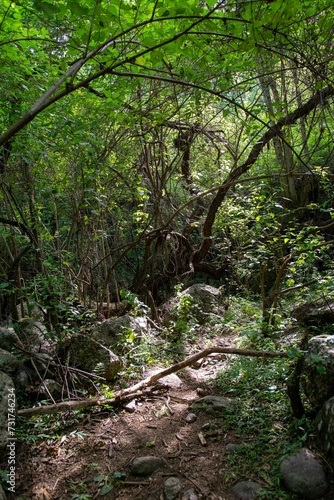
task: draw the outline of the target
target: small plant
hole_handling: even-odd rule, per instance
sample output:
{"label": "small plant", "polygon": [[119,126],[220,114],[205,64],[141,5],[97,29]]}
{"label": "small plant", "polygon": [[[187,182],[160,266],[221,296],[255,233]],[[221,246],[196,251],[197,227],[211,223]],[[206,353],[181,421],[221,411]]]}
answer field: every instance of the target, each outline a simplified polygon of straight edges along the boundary
{"label": "small plant", "polygon": [[134,316],[139,316],[148,314],[149,310],[149,307],[141,301],[139,299],[137,295],[128,290],[120,290],[120,296],[125,303],[131,307],[131,311]]}
{"label": "small plant", "polygon": [[178,341],[181,334],[182,335],[192,334],[199,325],[195,313],[198,306],[194,303],[192,295],[182,293],[182,289],[181,285],[177,285],[175,288],[177,302],[174,308],[174,315],[176,318],[170,322],[169,331],[173,334],[175,334],[175,340]]}
{"label": "small plant", "polygon": [[107,385],[103,384],[102,385],[100,388],[100,393],[107,399],[111,399],[114,397],[115,393],[115,391],[110,389],[111,388]]}
{"label": "small plant", "polygon": [[326,372],[326,360],[322,357],[312,353],[310,354],[310,358],[312,366],[314,366],[316,370],[319,374],[325,374]]}
{"label": "small plant", "polygon": [[105,475],[107,476],[101,475],[94,477],[94,481],[100,489],[99,494],[99,496],[103,496],[107,494],[114,488],[115,484],[124,480],[125,474],[122,472],[116,471],[111,478],[107,475]]}
{"label": "small plant", "polygon": [[87,493],[80,494],[74,494],[71,496],[71,500],[89,500],[93,498],[90,494],[85,494]]}
{"label": "small plant", "polygon": [[[237,411],[235,405],[224,411],[224,417],[218,424],[225,429],[234,431],[237,440],[240,444],[236,450],[227,456],[228,468],[225,478],[226,482],[231,482],[237,477],[250,477],[256,475],[265,485],[263,495],[258,498],[270,498],[274,500],[290,499],[280,487],[279,474],[279,464],[283,455],[295,445],[298,437],[298,443],[302,445],[310,438],[309,430],[305,422],[301,422],[292,429],[291,425],[292,421],[290,406],[285,387],[288,371],[288,361],[283,359],[264,360],[259,358],[247,358],[241,357],[231,361],[230,367],[218,375],[216,382],[220,392],[236,401]],[[269,340],[250,332],[250,337],[244,336],[243,340],[247,345],[251,339],[257,349],[269,344]]]}
{"label": "small plant", "polygon": [[87,487],[86,483],[82,482],[78,483],[70,483],[69,488],[72,494],[71,495],[71,500],[89,500],[93,497],[91,495],[87,493]]}

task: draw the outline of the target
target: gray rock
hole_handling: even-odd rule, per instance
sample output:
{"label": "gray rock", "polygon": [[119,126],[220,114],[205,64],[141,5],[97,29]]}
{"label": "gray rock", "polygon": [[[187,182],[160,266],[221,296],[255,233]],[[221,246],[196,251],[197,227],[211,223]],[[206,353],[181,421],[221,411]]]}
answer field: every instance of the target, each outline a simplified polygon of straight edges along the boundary
{"label": "gray rock", "polygon": [[45,312],[46,314],[46,310],[44,310],[42,306],[41,306],[35,302],[30,303],[24,302],[23,305],[23,312],[22,310],[22,306],[20,305],[17,306],[17,310],[18,316],[19,319],[32,318],[41,322],[43,322],[44,316]]}
{"label": "gray rock", "polygon": [[40,352],[44,344],[49,345],[47,340],[48,334],[46,327],[40,322],[32,318],[25,318],[19,321],[18,326],[17,334],[21,343],[29,350],[33,352]]}
{"label": "gray rock", "polygon": [[[173,373],[159,379],[159,384],[170,387],[171,388],[176,389],[180,388],[183,382],[182,381],[175,373]],[[158,373],[163,369],[161,368],[154,368],[147,370],[144,374],[144,378],[145,378],[149,377]]]}
{"label": "gray rock", "polygon": [[198,496],[196,494],[194,489],[192,488],[184,492],[183,497],[182,495],[182,500],[198,500]]}
{"label": "gray rock", "polygon": [[327,300],[323,303],[316,302],[312,303],[307,303],[299,305],[292,310],[292,316],[298,320],[308,326],[317,326],[334,323],[334,303]]}
{"label": "gray rock", "polygon": [[329,486],[324,469],[310,450],[304,448],[282,461],[280,467],[280,471],[282,475],[283,482],[290,491],[300,496],[306,500],[314,500],[319,499],[328,492]]}
{"label": "gray rock", "polygon": [[11,373],[19,367],[21,363],[20,362],[14,355],[9,352],[5,350],[0,348],[0,370],[7,373]]}
{"label": "gray rock", "polygon": [[193,413],[189,413],[187,414],[185,419],[187,423],[192,423],[196,421],[197,417],[197,415]]}
{"label": "gray rock", "polygon": [[5,456],[7,452],[8,428],[8,414],[14,415],[16,411],[16,405],[15,390],[13,380],[6,374],[0,371],[0,461],[2,461]]}
{"label": "gray rock", "polygon": [[136,458],[133,462],[130,469],[130,473],[134,475],[143,476],[148,476],[164,465],[164,461],[161,457],[151,456],[144,456]]}
{"label": "gray rock", "polygon": [[180,480],[176,477],[169,477],[164,483],[164,494],[165,500],[173,500],[179,497],[179,494],[181,490],[181,485]]}
{"label": "gray rock", "polygon": [[62,387],[59,383],[52,379],[46,379],[39,385],[38,389],[38,393],[42,398],[43,399],[49,399],[50,397],[50,393],[54,399],[58,399],[62,397]]}
{"label": "gray rock", "polygon": [[146,317],[135,317],[128,314],[120,317],[114,317],[107,320],[102,323],[97,330],[93,335],[93,338],[104,345],[108,347],[117,341],[129,332],[131,331],[134,332],[136,338],[141,338],[143,334],[147,331],[148,327],[148,323]]}
{"label": "gray rock", "polygon": [[25,388],[33,383],[33,375],[32,371],[28,368],[21,366],[20,366],[14,376],[15,385],[16,387]]}
{"label": "gray rock", "polygon": [[227,453],[232,453],[238,450],[239,448],[240,450],[240,445],[232,443],[228,443],[225,448]]}
{"label": "gray rock", "polygon": [[251,481],[241,481],[237,483],[232,487],[232,490],[238,500],[252,500],[258,498],[258,493],[259,493],[261,489],[261,485],[255,482]]}
{"label": "gray rock", "polygon": [[217,311],[222,301],[222,296],[220,290],[209,285],[203,284],[195,284],[180,293],[178,297],[174,297],[170,299],[162,306],[161,310],[163,317],[163,323],[166,325],[171,322],[177,320],[179,316],[182,298],[188,295],[190,303],[189,314],[191,316],[201,323],[205,322],[210,314]]}
{"label": "gray rock", "polygon": [[52,371],[50,371],[50,366],[51,366],[53,362],[53,358],[47,353],[43,352],[37,352],[39,353],[35,353],[35,355],[33,359],[33,363],[31,366],[34,370],[34,375],[36,379],[36,370],[45,377],[51,378],[53,375]]}
{"label": "gray rock", "polygon": [[16,346],[20,346],[21,344],[20,340],[13,327],[0,327],[0,348],[4,349],[5,350],[10,351]]}
{"label": "gray rock", "polygon": [[52,366],[53,360],[51,356],[46,353],[39,352],[34,354],[33,358],[26,360],[25,363],[19,366],[14,375],[15,385],[23,388],[29,385],[35,385],[40,383],[41,377],[47,378],[51,378],[54,376],[54,372],[52,372]]}
{"label": "gray rock", "polygon": [[123,408],[129,413],[134,413],[136,411],[137,401],[138,400],[134,399],[123,405]]}
{"label": "gray rock", "polygon": [[318,414],[316,418],[316,424],[320,440],[330,462],[334,469],[334,397],[326,402]]}
{"label": "gray rock", "polygon": [[197,315],[199,319],[206,319],[206,316],[214,311],[218,307],[220,302],[221,296],[220,290],[216,288],[209,285],[203,284],[195,284],[185,290],[181,295],[188,295],[191,297],[193,305],[198,307],[200,311],[196,311],[196,307],[192,308],[194,309],[195,316]]}
{"label": "gray rock", "polygon": [[105,347],[93,339],[85,335],[79,334],[74,334],[71,338],[67,345],[63,346],[69,355],[69,361],[70,365],[105,378],[108,380],[113,380],[124,366],[120,358],[109,349]]}
{"label": "gray rock", "polygon": [[191,406],[192,409],[200,409],[204,408],[211,409],[218,411],[231,408],[232,406],[232,401],[229,399],[224,397],[212,395],[208,395],[195,401]]}
{"label": "gray rock", "polygon": [[[315,408],[320,409],[327,400],[334,396],[334,336],[321,335],[310,339],[308,345],[308,352],[305,357],[302,380],[305,392],[310,402]],[[322,358],[319,363],[318,358]]]}

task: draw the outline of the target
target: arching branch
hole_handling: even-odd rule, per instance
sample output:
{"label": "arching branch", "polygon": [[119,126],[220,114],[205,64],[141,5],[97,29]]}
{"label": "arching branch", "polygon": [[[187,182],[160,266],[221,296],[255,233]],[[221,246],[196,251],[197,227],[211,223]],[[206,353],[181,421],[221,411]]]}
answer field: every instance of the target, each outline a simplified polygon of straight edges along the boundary
{"label": "arching branch", "polygon": [[225,198],[231,184],[236,182],[243,174],[247,172],[256,161],[266,145],[275,137],[280,137],[283,127],[295,124],[298,119],[306,116],[320,104],[322,104],[330,97],[334,95],[334,87],[329,86],[316,92],[306,103],[284,117],[268,129],[258,142],[254,145],[245,162],[237,168],[231,171],[223,185],[220,187],[210,205],[206,219],[203,226],[203,242],[200,248],[196,253],[194,259],[195,262],[201,262],[207,254],[212,244],[212,230],[216,215],[218,210]]}

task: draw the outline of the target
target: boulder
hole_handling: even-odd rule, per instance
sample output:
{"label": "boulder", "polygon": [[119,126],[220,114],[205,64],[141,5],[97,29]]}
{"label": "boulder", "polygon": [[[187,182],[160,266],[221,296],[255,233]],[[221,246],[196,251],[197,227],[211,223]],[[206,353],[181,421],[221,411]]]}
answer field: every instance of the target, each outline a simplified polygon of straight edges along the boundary
{"label": "boulder", "polygon": [[334,469],[334,397],[326,402],[318,414],[316,418],[316,425],[318,433],[322,446],[328,457],[328,459],[331,463],[331,464]]}
{"label": "boulder", "polygon": [[20,340],[13,327],[0,327],[0,348],[10,351],[16,346],[20,346],[21,344]]}
{"label": "boulder", "polygon": [[147,318],[143,317],[136,317],[128,314],[120,317],[114,317],[106,320],[100,324],[98,330],[93,335],[94,339],[106,346],[110,346],[124,336],[133,332],[134,336],[138,338],[141,338],[148,328]]}
{"label": "boulder", "polygon": [[0,461],[2,461],[7,453],[8,431],[8,414],[15,414],[16,410],[15,387],[12,379],[5,373],[0,371]]}
{"label": "boulder", "polygon": [[25,302],[21,305],[17,305],[17,310],[18,318],[21,320],[25,318],[32,318],[34,319],[42,322],[44,319],[44,314],[47,312],[43,309],[44,308],[35,302],[33,302],[29,303]]}
{"label": "boulder", "polygon": [[119,357],[109,349],[104,346],[95,340],[83,334],[74,334],[66,345],[62,349],[66,348],[66,355],[63,351],[60,356],[69,355],[69,365],[97,375],[112,381],[123,367],[123,364]]}
{"label": "boulder", "polygon": [[291,492],[296,494],[306,500],[315,500],[320,498],[327,493],[329,486],[323,466],[318,462],[314,455],[310,450],[304,448],[281,461],[280,470],[282,475],[282,479],[285,485]]}
{"label": "boulder", "polygon": [[208,314],[214,310],[218,306],[220,302],[221,294],[220,290],[212,286],[205,284],[200,284],[200,283],[191,286],[181,293],[181,295],[190,295],[194,303],[199,305],[202,309],[203,313]]}
{"label": "boulder", "polygon": [[63,394],[63,389],[61,385],[59,383],[52,379],[45,379],[39,386],[37,389],[37,394],[38,392],[39,399],[45,400],[49,400],[50,399],[50,395],[56,400],[62,398]]}
{"label": "boulder", "polygon": [[0,370],[6,373],[10,373],[14,371],[19,367],[21,363],[20,362],[14,355],[9,352],[5,350],[0,348]]}
{"label": "boulder", "polygon": [[334,396],[334,335],[320,335],[309,340],[308,347],[308,351],[305,357],[303,371],[303,375],[302,379],[305,392],[310,402],[316,409],[320,409],[328,399]]}
{"label": "boulder", "polygon": [[187,296],[189,296],[189,315],[196,319],[200,323],[205,322],[210,314],[217,311],[222,302],[222,298],[221,291],[218,289],[209,285],[203,284],[196,284],[191,286],[182,292],[176,297],[174,297],[168,301],[160,308],[163,316],[163,323],[167,325],[169,323],[178,319],[180,315],[180,312],[184,314],[182,310],[182,299]]}
{"label": "boulder", "polygon": [[18,324],[17,334],[20,341],[26,349],[32,352],[39,352],[50,345],[47,339],[48,335],[47,329],[43,324],[36,320],[32,318],[25,318],[20,320]]}
{"label": "boulder", "polygon": [[[40,380],[39,374],[44,376],[42,377],[48,377],[52,378],[54,374],[51,369],[54,361],[52,356],[47,353],[43,352],[38,352],[40,353],[35,353],[34,357],[29,361],[28,359],[25,363],[25,366],[28,367],[33,368],[34,376],[36,380]],[[38,372],[36,374],[36,369]]]}
{"label": "boulder", "polygon": [[[158,382],[160,385],[169,387],[173,389],[179,389],[182,385],[183,383],[181,379],[174,373],[173,373],[161,378],[160,378]],[[145,371],[143,377],[146,378],[150,377],[160,372],[164,368],[152,368]]]}
{"label": "boulder", "polygon": [[18,388],[26,389],[28,387],[26,386],[31,386],[34,382],[36,374],[36,372],[32,370],[32,369],[25,366],[20,366],[16,372],[14,376],[15,386]]}
{"label": "boulder", "polygon": [[332,325],[334,322],[334,303],[327,301],[325,302],[318,302],[301,304],[294,308],[292,312],[292,316],[299,321],[303,323],[307,326],[319,326],[328,324]]}

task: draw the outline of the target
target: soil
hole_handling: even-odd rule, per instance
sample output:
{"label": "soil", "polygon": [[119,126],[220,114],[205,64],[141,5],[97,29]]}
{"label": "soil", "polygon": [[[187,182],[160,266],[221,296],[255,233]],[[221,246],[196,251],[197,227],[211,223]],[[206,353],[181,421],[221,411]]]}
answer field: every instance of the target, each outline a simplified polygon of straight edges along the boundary
{"label": "soil", "polygon": [[[204,359],[201,365],[190,367],[178,374],[182,381],[180,388],[163,385],[160,391],[145,399],[134,401],[133,408],[101,409],[87,413],[84,420],[71,426],[72,415],[61,414],[57,417],[69,421],[62,437],[31,444],[21,444],[18,450],[17,465],[16,499],[32,499],[36,500],[100,498],[123,500],[135,499],[156,500],[163,499],[164,482],[171,476],[178,478],[182,488],[179,499],[188,490],[193,490],[194,498],[216,500],[231,500],[236,498],[231,491],[233,478],[225,479],[225,474],[228,469],[226,445],[237,442],[233,432],[211,426],[212,416],[199,412],[194,423],[187,423],[186,417],[190,411],[190,404],[204,395],[215,393],[211,381],[217,372],[227,364],[226,356],[214,355]],[[152,455],[164,458],[164,465],[146,478],[130,475],[130,467],[135,457]],[[113,488],[102,497],[100,488],[111,483]],[[219,344],[231,347],[225,340]],[[203,433],[205,441],[200,440]],[[120,472],[124,474],[119,481]]]}

